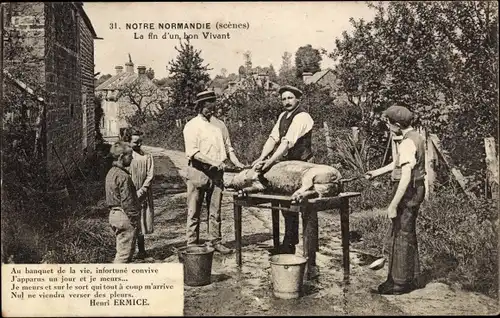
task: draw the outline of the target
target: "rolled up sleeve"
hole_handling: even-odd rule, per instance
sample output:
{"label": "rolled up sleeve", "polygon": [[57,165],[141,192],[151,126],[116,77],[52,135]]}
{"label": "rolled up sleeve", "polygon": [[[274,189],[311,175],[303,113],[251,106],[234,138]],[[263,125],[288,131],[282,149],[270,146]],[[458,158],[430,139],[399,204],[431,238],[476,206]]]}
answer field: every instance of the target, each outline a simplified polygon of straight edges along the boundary
{"label": "rolled up sleeve", "polygon": [[185,146],[185,153],[188,159],[191,160],[196,153],[200,151],[199,149],[198,142],[197,130],[193,127],[190,125],[186,125],[183,131],[184,140]]}
{"label": "rolled up sleeve", "polygon": [[281,113],[271,132],[269,137],[273,139],[276,143],[280,143],[279,124],[284,113]]}
{"label": "rolled up sleeve", "polygon": [[282,139],[283,141],[287,141],[290,148],[294,146],[297,140],[303,136],[312,129],[314,124],[313,120],[309,114],[305,113],[300,113],[295,116],[286,134]]}
{"label": "rolled up sleeve", "polygon": [[416,164],[416,147],[414,143],[411,139],[405,139],[403,140],[402,140],[398,148],[399,152],[399,166],[402,166],[408,164],[412,170],[413,168]]}
{"label": "rolled up sleeve", "polygon": [[232,146],[228,130],[225,124],[224,125],[223,123],[221,128],[223,137],[226,150],[226,152],[233,152],[234,150],[234,148]]}

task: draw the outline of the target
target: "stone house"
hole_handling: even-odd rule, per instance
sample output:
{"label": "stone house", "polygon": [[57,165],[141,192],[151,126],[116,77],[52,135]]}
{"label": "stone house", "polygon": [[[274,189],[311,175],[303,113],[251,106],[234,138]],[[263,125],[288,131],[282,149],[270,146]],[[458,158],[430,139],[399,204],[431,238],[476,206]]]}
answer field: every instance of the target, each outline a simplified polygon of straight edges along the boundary
{"label": "stone house", "polygon": [[[94,40],[98,38],[90,20],[84,10],[81,2],[12,2],[4,4],[4,41],[3,72],[6,76],[4,82],[6,86],[14,86],[20,90],[36,96],[33,102],[38,103],[39,114],[36,126],[40,147],[41,168],[51,182],[61,181],[69,173],[75,173],[77,169],[94,150],[95,142],[94,101]],[[15,45],[18,53],[29,47],[29,60],[26,55],[17,54],[7,55],[7,50]],[[24,67],[33,71],[28,73],[18,71]]]}
{"label": "stone house", "polygon": [[161,108],[162,104],[166,101],[168,90],[161,90],[146,74],[146,66],[137,66],[137,74],[134,70],[134,64],[130,57],[128,62],[125,65],[125,71],[121,65],[115,67],[116,74],[101,84],[96,89],[96,94],[101,100],[101,105],[103,113],[100,127],[103,138],[107,140],[116,140],[120,135],[120,129],[130,126],[127,118],[141,112],[145,114],[156,114]]}

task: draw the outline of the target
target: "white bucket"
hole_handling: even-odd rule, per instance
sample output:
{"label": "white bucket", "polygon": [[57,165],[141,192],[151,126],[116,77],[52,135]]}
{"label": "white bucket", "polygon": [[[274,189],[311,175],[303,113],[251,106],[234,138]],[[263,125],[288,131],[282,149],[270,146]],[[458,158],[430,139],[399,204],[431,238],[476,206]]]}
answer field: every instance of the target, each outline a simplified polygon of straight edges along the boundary
{"label": "white bucket", "polygon": [[274,295],[279,298],[288,299],[299,298],[302,292],[304,272],[306,267],[307,259],[302,257],[291,254],[280,254],[271,256],[270,260],[271,266],[271,271],[273,290]]}

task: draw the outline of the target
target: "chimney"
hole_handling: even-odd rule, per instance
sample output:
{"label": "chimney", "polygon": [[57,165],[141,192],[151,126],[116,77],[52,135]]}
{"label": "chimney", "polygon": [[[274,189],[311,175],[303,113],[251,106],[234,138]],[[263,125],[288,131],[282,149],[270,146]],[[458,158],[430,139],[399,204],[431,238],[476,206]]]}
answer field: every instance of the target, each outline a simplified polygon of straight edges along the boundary
{"label": "chimney", "polygon": [[140,75],[144,75],[146,72],[146,67],[144,66],[138,66],[137,68],[139,76]]}
{"label": "chimney", "polygon": [[134,66],[133,62],[128,62],[124,65],[126,65],[126,72],[130,73],[134,73]]}
{"label": "chimney", "polygon": [[309,72],[306,72],[302,73],[303,82],[306,84],[309,84],[310,82],[310,80],[313,75],[313,73]]}
{"label": "chimney", "polygon": [[123,72],[123,66],[115,66],[116,74],[119,74]]}

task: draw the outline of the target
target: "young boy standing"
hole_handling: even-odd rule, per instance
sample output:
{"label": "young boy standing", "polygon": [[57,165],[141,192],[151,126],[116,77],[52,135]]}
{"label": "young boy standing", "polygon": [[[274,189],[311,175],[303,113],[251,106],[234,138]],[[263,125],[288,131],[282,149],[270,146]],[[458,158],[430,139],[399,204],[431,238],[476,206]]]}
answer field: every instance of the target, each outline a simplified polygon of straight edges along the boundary
{"label": "young boy standing", "polygon": [[397,144],[397,151],[393,162],[381,168],[367,172],[365,178],[370,179],[392,171],[391,179],[393,183],[393,198],[387,210],[388,216],[392,221],[392,249],[390,254],[388,278],[385,282],[378,286],[378,293],[383,294],[401,294],[409,292],[415,288],[414,283],[419,271],[419,264],[416,231],[416,221],[420,205],[424,199],[425,191],[424,179],[425,175],[425,140],[411,125],[413,118],[413,113],[404,106],[391,106],[383,113],[383,117],[389,129],[393,135],[401,137]]}
{"label": "young boy standing", "polygon": [[138,231],[138,223],[140,216],[140,207],[135,187],[129,173],[126,169],[132,163],[132,149],[127,142],[118,141],[110,149],[110,153],[114,160],[113,165],[107,174],[105,183],[106,199],[106,203],[110,210],[109,218],[109,222],[116,236],[116,253],[114,263],[129,263],[132,259],[135,249]]}
{"label": "young boy standing", "polygon": [[125,136],[123,140],[130,143],[133,151],[132,155],[133,159],[131,164],[127,169],[130,173],[132,180],[137,191],[137,196],[141,205],[140,224],[138,227],[139,232],[137,242],[138,250],[137,259],[143,259],[147,257],[145,247],[145,234],[151,234],[154,230],[153,224],[154,216],[154,211],[152,187],[152,183],[154,176],[154,160],[152,154],[144,152],[142,148],[142,137],[143,133],[135,130],[127,136]]}

